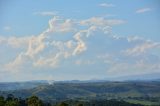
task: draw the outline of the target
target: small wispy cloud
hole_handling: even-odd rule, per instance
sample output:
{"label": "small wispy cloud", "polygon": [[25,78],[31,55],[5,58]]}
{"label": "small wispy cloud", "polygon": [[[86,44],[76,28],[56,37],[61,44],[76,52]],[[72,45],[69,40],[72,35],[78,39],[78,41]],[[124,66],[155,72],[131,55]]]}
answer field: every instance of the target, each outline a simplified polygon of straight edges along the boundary
{"label": "small wispy cloud", "polygon": [[58,12],[56,11],[43,11],[41,12],[35,12],[34,15],[49,16],[54,16],[58,14]]}
{"label": "small wispy cloud", "polygon": [[145,53],[149,50],[154,48],[158,48],[156,49],[160,48],[160,43],[158,42],[159,43],[155,42],[153,42],[149,41],[151,42],[147,41],[145,43],[138,45],[134,46],[136,47],[130,48],[124,52],[128,55],[136,56],[141,55]]}
{"label": "small wispy cloud", "polygon": [[102,3],[100,4],[99,5],[99,6],[104,7],[115,7],[115,5],[110,3]]}
{"label": "small wispy cloud", "polygon": [[126,21],[119,19],[106,19],[103,17],[93,17],[85,20],[83,20],[79,23],[82,25],[87,25],[92,26],[90,25],[101,26],[112,26],[126,23]]}
{"label": "small wispy cloud", "polygon": [[12,30],[11,29],[11,27],[9,26],[5,26],[4,25],[3,30],[8,31]]}
{"label": "small wispy cloud", "polygon": [[137,10],[136,9],[136,13],[140,13],[138,14],[148,12],[152,10],[151,8],[142,8]]}

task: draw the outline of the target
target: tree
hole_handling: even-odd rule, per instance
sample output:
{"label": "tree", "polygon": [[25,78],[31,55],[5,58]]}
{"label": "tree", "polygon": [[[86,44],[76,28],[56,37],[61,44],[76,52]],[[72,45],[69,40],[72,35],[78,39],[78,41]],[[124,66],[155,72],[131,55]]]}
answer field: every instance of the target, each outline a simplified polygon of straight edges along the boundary
{"label": "tree", "polygon": [[19,102],[15,100],[9,100],[9,102],[8,100],[4,106],[19,106]]}
{"label": "tree", "polygon": [[63,102],[62,102],[58,105],[61,106],[69,106],[67,103]]}
{"label": "tree", "polygon": [[19,102],[20,106],[27,106],[26,100],[21,98],[20,96],[19,98]]}
{"label": "tree", "polygon": [[76,106],[82,106],[84,105],[80,103]]}
{"label": "tree", "polygon": [[14,99],[14,95],[12,94],[8,94],[6,100],[7,101],[12,101]]}
{"label": "tree", "polygon": [[6,102],[4,106],[19,106],[19,102],[17,98],[15,98],[12,94],[8,94],[6,100]]}
{"label": "tree", "polygon": [[27,102],[28,106],[43,106],[43,104],[41,100],[36,96],[30,96],[32,97],[28,98]]}
{"label": "tree", "polygon": [[0,106],[4,106],[5,105],[5,101],[3,96],[0,96]]}

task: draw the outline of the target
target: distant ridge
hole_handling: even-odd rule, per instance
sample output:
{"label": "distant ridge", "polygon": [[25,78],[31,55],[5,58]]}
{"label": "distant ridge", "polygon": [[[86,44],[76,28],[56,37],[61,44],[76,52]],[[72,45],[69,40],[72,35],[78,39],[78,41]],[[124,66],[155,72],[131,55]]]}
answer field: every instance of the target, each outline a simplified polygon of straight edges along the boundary
{"label": "distant ridge", "polygon": [[[23,89],[29,89],[37,87],[41,85],[50,85],[58,83],[74,83],[72,84],[76,83],[74,84],[78,83],[76,84],[81,83],[96,83],[111,82],[154,82],[152,81],[160,82],[160,79],[136,79],[136,78],[133,80],[101,80],[95,79],[97,80],[93,79],[95,80],[71,80],[57,81],[49,80],[51,81],[45,80],[33,80],[29,81],[13,82],[0,82],[0,91],[16,90]],[[53,83],[50,83],[51,82]]]}

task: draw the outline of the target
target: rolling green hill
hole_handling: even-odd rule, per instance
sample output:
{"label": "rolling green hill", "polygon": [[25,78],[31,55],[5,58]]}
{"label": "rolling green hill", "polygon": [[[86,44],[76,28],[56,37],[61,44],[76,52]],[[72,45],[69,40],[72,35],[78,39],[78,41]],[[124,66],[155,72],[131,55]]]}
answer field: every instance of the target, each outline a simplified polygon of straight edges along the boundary
{"label": "rolling green hill", "polygon": [[21,97],[25,98],[31,96],[31,95],[35,95],[39,97],[43,100],[51,102],[53,101],[70,99],[87,100],[94,99],[98,100],[99,99],[111,99],[124,100],[130,102],[134,102],[145,104],[160,104],[160,82],[91,82],[89,83],[56,83],[53,85],[44,84],[34,88],[30,89],[26,89],[7,91],[1,91],[0,94],[1,95],[5,96],[10,93],[11,94],[15,95],[17,97]]}

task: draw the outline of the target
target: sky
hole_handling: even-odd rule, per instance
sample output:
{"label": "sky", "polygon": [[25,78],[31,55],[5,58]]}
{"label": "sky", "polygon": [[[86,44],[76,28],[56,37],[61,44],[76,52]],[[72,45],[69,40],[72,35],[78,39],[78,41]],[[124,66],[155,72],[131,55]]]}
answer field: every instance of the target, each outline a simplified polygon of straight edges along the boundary
{"label": "sky", "polygon": [[100,79],[115,80],[136,78],[137,75],[142,78],[145,76],[160,78],[160,16],[159,12],[160,10],[160,0],[1,0],[0,3],[0,82],[39,80],[87,80]]}

